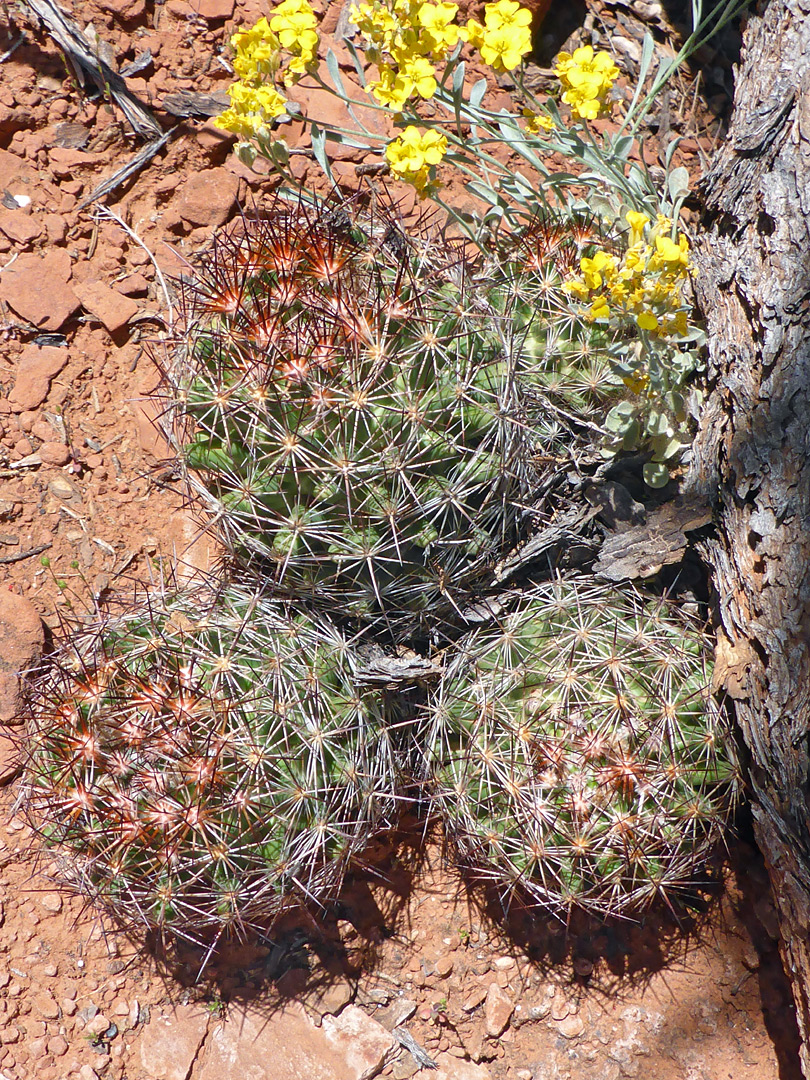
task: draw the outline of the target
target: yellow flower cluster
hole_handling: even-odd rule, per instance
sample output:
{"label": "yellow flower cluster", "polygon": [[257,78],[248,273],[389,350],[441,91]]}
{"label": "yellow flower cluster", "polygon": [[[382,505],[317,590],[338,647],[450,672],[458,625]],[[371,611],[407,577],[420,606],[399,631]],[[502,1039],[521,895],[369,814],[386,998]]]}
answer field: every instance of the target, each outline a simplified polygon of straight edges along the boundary
{"label": "yellow flower cluster", "polygon": [[231,36],[231,46],[235,53],[233,64],[234,70],[243,80],[255,82],[261,76],[273,76],[280,66],[280,42],[269,26],[267,19],[263,17],[252,28]]}
{"label": "yellow flower cluster", "polygon": [[609,53],[602,51],[595,53],[591,46],[584,46],[575,50],[573,55],[563,51],[559,54],[554,70],[563,87],[562,100],[570,106],[574,116],[584,119],[594,119],[607,110],[607,97],[619,72]]}
{"label": "yellow flower cluster", "polygon": [[285,86],[294,83],[317,62],[318,37],[316,16],[307,0],[283,0],[271,13],[270,21],[263,16],[253,27],[232,36],[231,45],[235,54],[233,65],[240,81],[228,88],[231,106],[214,120],[215,126],[234,133],[245,140],[258,136],[271,121],[285,113],[286,99],[272,84],[281,71]]}
{"label": "yellow flower cluster", "polygon": [[567,292],[590,304],[587,316],[588,320],[632,317],[639,328],[658,336],[687,333],[687,314],[683,307],[682,286],[689,274],[689,243],[683,234],[675,240],[671,239],[672,221],[660,213],[654,225],[645,214],[630,210],[625,217],[630,228],[629,245],[622,258],[600,249],[591,256],[580,258],[580,276],[566,284]]}
{"label": "yellow flower cluster", "polygon": [[232,132],[245,141],[260,134],[262,130],[267,128],[269,122],[285,112],[286,100],[274,87],[263,85],[256,86],[246,81],[240,81],[229,87],[228,92],[231,102],[230,107],[214,119],[215,126],[223,130]]}
{"label": "yellow flower cluster", "polygon": [[497,71],[512,70],[520,64],[524,55],[531,51],[531,13],[528,9],[521,7],[517,0],[498,0],[485,6],[485,20],[483,25],[471,19],[462,32],[464,39],[478,49],[484,62]]}
{"label": "yellow flower cluster", "polygon": [[351,16],[366,41],[365,53],[378,66],[379,78],[369,84],[369,90],[380,104],[399,112],[413,96],[426,100],[432,97],[437,88],[436,63],[444,60],[460,41],[468,41],[478,48],[485,62],[498,70],[516,67],[531,48],[531,13],[513,0],[499,0],[486,6],[484,26],[472,19],[462,28],[455,23],[459,5],[447,2],[427,3],[420,0],[366,0],[351,8]]}
{"label": "yellow flower cluster", "polygon": [[317,64],[317,52],[319,41],[317,30],[317,19],[313,10],[307,0],[283,0],[273,11],[269,24],[270,30],[277,36],[281,46],[291,57],[286,66],[285,73],[285,83],[289,85]]}
{"label": "yellow flower cluster", "polygon": [[433,96],[437,87],[435,61],[442,61],[459,41],[459,27],[453,23],[459,7],[452,3],[422,3],[417,0],[373,0],[352,7],[351,16],[366,41],[366,56],[378,66],[379,78],[369,84],[369,90],[379,103],[398,112],[411,97],[417,96],[426,100]]}
{"label": "yellow flower cluster", "polygon": [[415,126],[409,125],[404,130],[401,136],[389,143],[386,149],[386,157],[392,171],[401,179],[414,185],[422,196],[428,193],[433,173],[432,169],[442,161],[447,149],[447,140],[445,136],[433,130],[422,132]]}

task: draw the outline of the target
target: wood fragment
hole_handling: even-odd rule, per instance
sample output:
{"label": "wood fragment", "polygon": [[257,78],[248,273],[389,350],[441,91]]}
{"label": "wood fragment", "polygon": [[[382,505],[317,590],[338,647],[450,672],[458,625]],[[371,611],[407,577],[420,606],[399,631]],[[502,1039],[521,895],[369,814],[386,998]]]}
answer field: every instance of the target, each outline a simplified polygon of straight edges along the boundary
{"label": "wood fragment", "polygon": [[501,583],[526,569],[529,563],[541,561],[558,565],[564,553],[566,566],[582,565],[595,550],[594,542],[582,534],[583,527],[598,513],[596,509],[575,508],[540,530],[523,546],[502,560],[495,569],[495,580]]}
{"label": "wood fragment", "polygon": [[380,656],[366,663],[357,671],[356,680],[361,685],[391,690],[400,690],[407,686],[418,684],[441,677],[443,669],[440,664],[419,656],[403,657]]}
{"label": "wood fragment", "polygon": [[9,555],[0,556],[0,564],[7,564],[19,562],[42,553],[52,547],[52,542],[48,542],[34,548],[21,552]]}
{"label": "wood fragment", "polygon": [[226,93],[210,94],[183,90],[176,93],[164,96],[161,101],[161,105],[164,110],[172,115],[182,118],[191,117],[210,117],[219,115],[229,107],[231,101]]}
{"label": "wood fragment", "polygon": [[650,514],[647,523],[608,535],[601,548],[593,570],[598,579],[613,582],[621,582],[654,576],[665,566],[681,561],[688,545],[687,534],[712,524],[712,512],[707,500],[697,497],[678,497]]}
{"label": "wood fragment", "polygon": [[21,32],[19,36],[11,45],[11,46],[0,55],[0,63],[4,62],[12,56],[16,49],[20,47],[26,39],[25,34]]}

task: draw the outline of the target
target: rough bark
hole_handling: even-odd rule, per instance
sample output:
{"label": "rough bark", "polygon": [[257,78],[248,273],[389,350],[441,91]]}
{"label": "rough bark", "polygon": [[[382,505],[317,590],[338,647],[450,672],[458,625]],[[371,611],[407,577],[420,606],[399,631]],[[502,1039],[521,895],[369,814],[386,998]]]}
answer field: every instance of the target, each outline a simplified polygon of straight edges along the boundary
{"label": "rough bark", "polygon": [[783,961],[796,998],[803,1075],[810,1078],[810,745],[810,319],[810,0],[773,0],[761,16],[749,21],[730,134],[702,185],[705,214],[696,254],[696,292],[709,326],[711,391],[696,447],[690,483],[694,494],[706,495],[715,502],[717,539],[709,549],[719,601],[721,627],[716,677],[733,700],[737,722],[749,756],[748,774],[757,840],[767,862],[780,922]]}

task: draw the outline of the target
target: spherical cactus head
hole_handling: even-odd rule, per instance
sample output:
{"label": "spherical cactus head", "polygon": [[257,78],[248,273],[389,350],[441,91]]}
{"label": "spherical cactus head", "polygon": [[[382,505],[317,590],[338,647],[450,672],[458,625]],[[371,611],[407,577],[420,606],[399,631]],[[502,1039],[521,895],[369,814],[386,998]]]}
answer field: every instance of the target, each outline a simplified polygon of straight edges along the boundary
{"label": "spherical cactus head", "polygon": [[502,551],[515,541],[533,473],[529,436],[506,337],[489,309],[477,307],[460,249],[426,230],[406,237],[394,222],[352,212],[349,226],[330,204],[285,204],[278,201],[268,213],[221,237],[184,291],[186,317],[170,387],[176,445],[190,484],[207,506],[222,539],[240,560],[259,563],[281,592],[379,623],[419,622],[429,613],[453,612]]}
{"label": "spherical cactus head", "polygon": [[394,763],[378,697],[359,693],[354,682],[355,660],[346,639],[327,624],[291,615],[247,589],[230,586],[220,592],[188,587],[173,595],[151,595],[114,620],[88,628],[60,651],[35,690],[24,791],[30,818],[42,836],[63,858],[69,880],[121,919],[199,942],[268,925],[285,906],[333,898],[348,863],[394,815]]}
{"label": "spherical cactus head", "polygon": [[427,783],[445,820],[447,832],[461,863],[485,878],[508,904],[516,897],[566,917],[576,908],[602,916],[634,916],[658,899],[670,904],[698,883],[727,823],[737,795],[737,769],[721,713],[710,695],[707,642],[699,628],[679,618],[663,600],[646,600],[632,591],[573,581],[536,586],[494,625],[471,636],[462,645],[437,696],[428,745]]}

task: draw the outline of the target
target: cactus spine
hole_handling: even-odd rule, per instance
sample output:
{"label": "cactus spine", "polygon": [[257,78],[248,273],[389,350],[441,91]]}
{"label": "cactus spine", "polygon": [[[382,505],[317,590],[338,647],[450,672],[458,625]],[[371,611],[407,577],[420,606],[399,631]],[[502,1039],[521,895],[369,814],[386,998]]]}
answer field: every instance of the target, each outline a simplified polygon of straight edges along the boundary
{"label": "cactus spine", "polygon": [[178,446],[192,487],[214,516],[221,536],[241,561],[256,561],[271,574],[280,592],[389,626],[404,619],[413,625],[454,609],[496,554],[514,541],[533,472],[519,389],[499,319],[467,290],[463,255],[430,239],[406,239],[390,221],[351,227],[324,204],[311,208],[278,204],[265,216],[221,237],[184,291],[187,344],[172,375],[173,425],[186,431]]}
{"label": "cactus spine", "polygon": [[47,841],[68,852],[70,872],[82,889],[130,921],[200,940],[268,923],[287,903],[334,897],[347,864],[394,815],[393,754],[378,696],[357,692],[353,677],[355,659],[347,639],[325,623],[294,616],[242,587],[230,586],[218,593],[198,588],[149,598],[113,622],[89,628],[66,647],[39,685],[31,732],[26,781],[28,804]]}
{"label": "cactus spine", "polygon": [[634,593],[576,581],[535,586],[500,622],[469,637],[459,648],[436,699],[428,737],[427,783],[461,861],[492,882],[508,904],[515,894],[562,915],[577,907],[602,915],[632,915],[659,898],[667,900],[692,883],[716,845],[737,796],[736,768],[723,739],[723,723],[709,693],[705,642],[698,630],[675,618],[661,601],[651,606]]}

